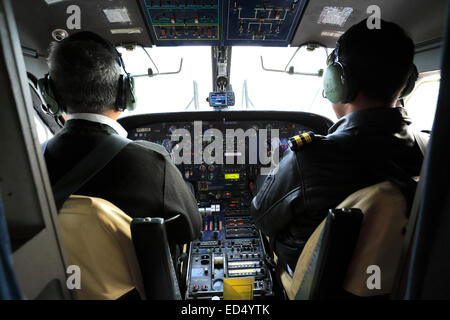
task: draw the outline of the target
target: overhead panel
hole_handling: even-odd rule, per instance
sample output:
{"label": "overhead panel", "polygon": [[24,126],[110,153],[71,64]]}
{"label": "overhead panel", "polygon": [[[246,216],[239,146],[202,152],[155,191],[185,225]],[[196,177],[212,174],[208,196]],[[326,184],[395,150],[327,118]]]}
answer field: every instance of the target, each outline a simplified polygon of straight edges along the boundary
{"label": "overhead panel", "polygon": [[252,45],[275,46],[287,46],[291,40],[305,5],[306,0],[268,0],[264,1],[258,0],[227,0],[226,11],[227,20],[225,22],[224,39],[225,45]]}
{"label": "overhead panel", "polygon": [[156,45],[161,46],[186,45],[252,45],[275,46],[287,46],[290,42],[305,6],[306,0],[139,0],[149,30]]}
{"label": "overhead panel", "polygon": [[139,0],[149,28],[156,45],[161,46],[186,45],[220,45],[220,24],[221,4],[219,0],[184,0],[179,1],[171,0]]}

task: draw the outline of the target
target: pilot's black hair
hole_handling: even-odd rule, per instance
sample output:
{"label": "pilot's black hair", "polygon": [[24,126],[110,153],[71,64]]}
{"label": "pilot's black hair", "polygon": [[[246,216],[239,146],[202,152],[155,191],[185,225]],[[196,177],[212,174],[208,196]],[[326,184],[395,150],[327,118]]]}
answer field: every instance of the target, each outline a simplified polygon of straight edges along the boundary
{"label": "pilot's black hair", "polygon": [[77,113],[82,112],[95,113],[99,113],[113,109],[117,96],[118,81],[120,74],[120,68],[117,62],[117,54],[100,43],[90,40],[78,40],[55,42],[51,44],[48,61],[49,67],[49,72],[59,103],[61,103],[67,113]]}
{"label": "pilot's black hair", "polygon": [[404,87],[413,63],[414,51],[414,44],[412,40],[401,27],[394,23],[381,20],[380,29],[369,29],[367,23],[367,18],[347,30],[338,41],[339,45],[339,58],[349,72],[349,76],[354,80],[359,91],[363,93],[366,97],[387,104],[393,103],[400,90]]}

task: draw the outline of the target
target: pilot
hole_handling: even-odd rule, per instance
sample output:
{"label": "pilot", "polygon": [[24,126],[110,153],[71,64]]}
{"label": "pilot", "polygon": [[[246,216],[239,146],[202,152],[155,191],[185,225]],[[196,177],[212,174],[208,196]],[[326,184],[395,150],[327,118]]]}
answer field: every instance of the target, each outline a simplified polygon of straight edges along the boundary
{"label": "pilot", "polygon": [[[52,186],[99,144],[106,135],[114,135],[127,136],[127,132],[116,120],[125,108],[118,104],[119,79],[121,75],[121,59],[119,54],[111,44],[92,32],[79,32],[60,42],[52,43],[48,59],[49,71],[53,93],[67,116],[64,128],[48,141],[45,152],[45,158]],[[75,193],[81,195],[97,197],[110,201],[131,217],[161,217],[167,219],[181,215],[167,224],[168,237],[171,244],[181,244],[197,238],[200,234],[202,221],[195,198],[164,148],[158,145],[145,141],[133,141],[122,150],[98,173]]]}
{"label": "pilot", "polygon": [[285,154],[274,173],[267,177],[252,202],[251,213],[257,225],[269,236],[280,265],[290,273],[295,269],[298,258],[308,238],[326,216],[329,209],[334,208],[355,191],[386,180],[396,183],[410,200],[413,188],[410,177],[419,176],[423,157],[421,150],[408,126],[412,124],[403,107],[397,107],[397,101],[411,90],[417,78],[417,70],[413,63],[414,43],[400,27],[393,23],[381,21],[381,29],[368,29],[367,19],[349,28],[339,39],[335,49],[328,58],[328,66],[324,78],[324,93],[331,103],[338,120],[329,130],[327,136],[319,136],[311,132],[291,138],[292,146]]}

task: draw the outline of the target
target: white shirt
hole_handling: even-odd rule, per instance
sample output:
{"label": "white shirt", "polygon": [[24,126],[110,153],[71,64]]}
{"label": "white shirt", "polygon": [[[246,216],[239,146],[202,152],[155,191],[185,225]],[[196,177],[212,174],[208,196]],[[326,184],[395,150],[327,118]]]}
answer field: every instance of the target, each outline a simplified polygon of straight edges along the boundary
{"label": "white shirt", "polygon": [[106,116],[100,114],[90,113],[71,113],[73,114],[68,114],[67,119],[68,120],[73,120],[77,119],[81,120],[85,120],[98,123],[104,124],[109,126],[116,131],[119,135],[123,137],[127,137],[128,133],[127,132],[117,121],[110,118]]}

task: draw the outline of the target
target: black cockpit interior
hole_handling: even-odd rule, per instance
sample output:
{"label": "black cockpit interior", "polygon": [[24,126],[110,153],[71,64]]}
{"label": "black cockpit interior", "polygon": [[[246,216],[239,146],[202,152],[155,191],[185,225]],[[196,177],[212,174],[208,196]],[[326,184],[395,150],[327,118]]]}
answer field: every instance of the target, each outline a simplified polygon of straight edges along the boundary
{"label": "black cockpit interior", "polygon": [[[173,136],[177,129],[185,130],[191,141],[190,160],[177,165],[185,180],[193,186],[199,209],[204,217],[200,238],[190,244],[186,284],[186,298],[209,298],[222,295],[224,278],[254,277],[254,297],[273,297],[274,293],[271,272],[265,260],[269,257],[264,244],[268,242],[253,223],[250,214],[250,204],[257,191],[261,169],[265,167],[269,169],[271,162],[272,140],[276,139],[276,148],[274,152],[278,152],[280,160],[284,152],[289,148],[288,141],[290,137],[307,132],[326,133],[332,122],[326,118],[309,113],[291,112],[269,112],[261,113],[255,112],[224,111],[220,112],[187,112],[174,115],[162,114],[121,118],[120,123],[128,130],[130,139],[150,141],[164,146],[169,153],[176,152],[176,140]],[[224,153],[224,160],[208,164],[204,153],[202,162],[195,162],[194,143],[199,136],[194,134],[195,129],[202,132],[199,144],[201,150],[216,138],[207,133],[211,129],[219,130],[224,136],[222,140]],[[236,130],[242,130],[243,137],[246,141],[244,150],[240,150],[235,135]],[[250,154],[264,155],[264,159],[251,159]],[[258,135],[259,129],[266,129],[269,134],[264,136]],[[231,137],[232,145],[227,149],[227,136]],[[171,122],[163,121],[170,116]],[[277,134],[271,129],[277,129]],[[248,150],[254,147],[258,150]]]}

